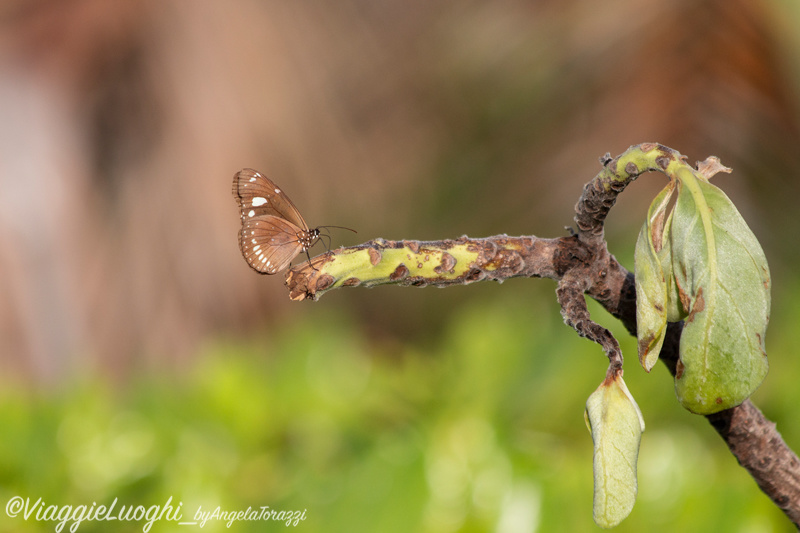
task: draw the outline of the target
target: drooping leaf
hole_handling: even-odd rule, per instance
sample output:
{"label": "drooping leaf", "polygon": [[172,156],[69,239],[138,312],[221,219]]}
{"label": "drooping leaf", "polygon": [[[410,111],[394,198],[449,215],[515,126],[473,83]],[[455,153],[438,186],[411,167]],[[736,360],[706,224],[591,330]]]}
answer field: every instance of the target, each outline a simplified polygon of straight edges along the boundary
{"label": "drooping leaf", "polygon": [[[669,240],[664,240],[665,226],[665,213],[674,189],[674,181],[667,185],[651,203],[646,220],[640,231],[635,248],[635,284],[637,299],[637,328],[638,350],[640,362],[646,371],[650,371],[657,361],[664,339],[668,317],[668,291],[671,274],[671,257]],[[669,268],[669,276],[665,275],[664,264]]]}
{"label": "drooping leaf", "polygon": [[644,421],[638,406],[628,390],[620,374],[612,379],[606,379],[588,399],[586,404],[585,419],[591,433],[594,445],[593,464],[594,483],[593,518],[597,525],[604,528],[614,527],[630,514],[635,502],[637,493],[637,465],[639,446],[644,428]]}
{"label": "drooping leaf", "polygon": [[670,236],[673,274],[680,304],[686,315],[680,346],[680,357],[675,381],[677,396],[685,408],[698,414],[708,414],[738,405],[752,394],[766,376],[768,366],[764,342],[770,307],[770,274],[765,256],[757,240],[728,197],[718,188],[699,175],[686,173],[679,182],[679,191],[670,226]]}

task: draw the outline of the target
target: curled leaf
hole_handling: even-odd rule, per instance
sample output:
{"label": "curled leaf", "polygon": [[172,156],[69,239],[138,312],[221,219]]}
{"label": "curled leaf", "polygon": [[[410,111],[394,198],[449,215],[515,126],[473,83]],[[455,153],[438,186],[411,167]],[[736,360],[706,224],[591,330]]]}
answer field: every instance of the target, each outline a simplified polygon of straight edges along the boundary
{"label": "curled leaf", "polygon": [[613,378],[607,378],[587,400],[585,414],[585,419],[591,433],[594,445],[593,464],[594,483],[593,516],[596,525],[605,528],[614,527],[630,514],[635,502],[637,493],[637,465],[639,446],[644,428],[644,421],[638,406],[628,390],[620,374],[615,374]]}
{"label": "curled leaf", "polygon": [[711,156],[702,162],[697,162],[696,166],[699,174],[706,180],[710,179],[711,177],[720,172],[731,173],[732,169],[721,164],[721,162],[719,158],[715,156]]}
{"label": "curled leaf", "polygon": [[[640,362],[646,371],[650,371],[657,361],[664,339],[668,317],[668,291],[671,274],[671,258],[669,241],[664,239],[665,231],[665,213],[674,189],[674,183],[670,182],[651,203],[645,223],[640,231],[635,248],[635,284],[637,299],[637,328],[638,350]],[[664,265],[668,267],[669,278],[665,274]]]}
{"label": "curled leaf", "polygon": [[765,256],[757,240],[731,201],[721,190],[704,179],[702,175],[686,173],[681,180],[670,228],[672,267],[678,298],[686,316],[680,344],[680,356],[675,382],[677,396],[684,407],[695,413],[709,414],[738,405],[752,394],[766,376],[768,366],[764,342],[770,308],[770,274]]}

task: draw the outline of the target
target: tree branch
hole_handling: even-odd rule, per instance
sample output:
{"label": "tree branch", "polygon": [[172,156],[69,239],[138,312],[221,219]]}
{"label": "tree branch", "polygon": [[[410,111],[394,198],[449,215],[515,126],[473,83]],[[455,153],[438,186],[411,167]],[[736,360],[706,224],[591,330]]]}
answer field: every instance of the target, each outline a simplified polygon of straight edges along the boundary
{"label": "tree branch", "polygon": [[501,281],[514,277],[544,277],[559,279],[572,265],[576,259],[588,259],[589,255],[576,237],[552,239],[500,235],[481,239],[472,239],[465,236],[454,240],[428,241],[387,241],[379,238],[351,248],[341,248],[316,257],[291,269],[285,278],[292,300],[317,299],[327,291],[341,287],[365,286],[370,287],[386,284],[421,287],[459,285],[488,280]]}
{"label": "tree branch", "polygon": [[[604,169],[585,187],[576,207],[577,233],[570,237],[544,239],[533,236],[513,237],[503,235],[480,239],[462,238],[431,242],[374,240],[352,248],[341,248],[321,255],[290,270],[285,279],[293,300],[317,299],[327,291],[338,287],[389,284],[441,287],[487,280],[501,281],[513,277],[546,277],[559,281],[557,295],[566,323],[583,335],[602,345],[615,369],[622,361],[617,342],[610,333],[589,318],[583,295],[588,294],[623,323],[632,336],[636,334],[636,302],[634,278],[607,250],[603,229],[606,216],[625,187],[646,171],[658,171],[670,175],[690,169],[681,153],[653,142],[633,146],[615,159],[607,155],[600,159]],[[749,472],[763,492],[768,495],[796,526],[800,527],[800,461],[775,428],[748,399],[738,406],[706,417],[728,446],[741,465]],[[670,323],[660,357],[671,373],[675,375],[682,323]]]}
{"label": "tree branch", "polygon": [[[752,476],[760,488],[788,517],[796,526],[800,527],[800,460],[785,442],[774,426],[749,399],[738,406],[706,416],[738,461]],[[607,161],[604,170],[584,188],[584,193],[576,206],[576,219],[581,240],[596,246],[605,246],[602,236],[604,220],[617,195],[640,174],[649,170],[667,171],[669,166],[677,162],[683,164],[684,157],[677,152],[661,145],[647,143],[633,147],[618,157]],[[659,357],[674,377],[679,353],[678,349],[683,323],[669,323],[668,334]],[[620,298],[616,313],[628,330],[635,335],[635,294],[627,298]],[[655,163],[655,168],[651,165],[641,165],[637,159],[644,153]],[[630,291],[633,284],[633,275],[626,273],[631,282],[627,288],[620,286],[620,294]],[[598,299],[607,308],[606,303]]]}

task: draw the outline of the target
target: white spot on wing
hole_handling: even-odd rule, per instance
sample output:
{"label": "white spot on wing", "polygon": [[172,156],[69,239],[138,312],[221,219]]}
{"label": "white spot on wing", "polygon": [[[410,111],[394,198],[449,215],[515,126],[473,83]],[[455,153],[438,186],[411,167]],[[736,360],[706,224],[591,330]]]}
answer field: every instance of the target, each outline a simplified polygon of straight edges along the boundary
{"label": "white spot on wing", "polygon": [[275,193],[279,194],[280,192],[281,191],[277,188],[275,188]]}
{"label": "white spot on wing", "polygon": [[253,217],[255,214],[254,210],[250,210],[248,213],[248,217]]}
{"label": "white spot on wing", "polygon": [[252,206],[256,207],[261,206],[267,203],[267,199],[263,197],[254,197],[252,201]]}
{"label": "white spot on wing", "polygon": [[251,177],[249,181],[250,182],[254,182],[256,181],[256,177]]}

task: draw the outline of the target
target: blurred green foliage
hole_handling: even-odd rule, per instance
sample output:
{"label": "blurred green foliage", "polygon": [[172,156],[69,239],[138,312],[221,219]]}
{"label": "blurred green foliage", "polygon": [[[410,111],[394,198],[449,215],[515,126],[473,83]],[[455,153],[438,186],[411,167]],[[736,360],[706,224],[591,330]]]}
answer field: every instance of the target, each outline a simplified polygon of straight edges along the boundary
{"label": "blurred green foliage", "polygon": [[[369,338],[336,310],[332,296],[305,308],[301,320],[284,326],[278,336],[253,340],[219,339],[179,376],[133,376],[125,386],[89,378],[61,390],[37,394],[5,382],[0,397],[0,500],[4,506],[15,495],[61,505],[119,504],[148,506],[182,502],[183,520],[191,520],[198,507],[236,511],[264,506],[277,510],[306,510],[306,518],[295,529],[310,532],[471,532],[590,531],[598,529],[592,521],[592,442],[583,422],[583,404],[604,377],[606,361],[600,348],[577,336],[561,322],[550,281],[540,281],[527,300],[519,297],[526,280],[512,280],[469,306],[453,309],[444,329],[426,345],[385,343]],[[635,343],[607,313],[591,302],[592,314],[620,337],[627,360],[625,380],[642,409],[647,426],[641,447],[638,503],[617,531],[793,531],[791,525],[740,467],[706,421],[681,409],[661,364],[649,376],[637,365]],[[773,369],[754,401],[776,422],[791,445],[800,442],[794,409],[800,399],[793,377],[800,374],[797,358],[791,359],[792,326],[800,316],[799,304],[787,303],[775,311],[768,341]],[[281,522],[237,522],[227,529],[224,522],[209,521],[202,531],[280,531],[294,528]],[[55,524],[9,517],[2,513],[0,531],[54,531]],[[78,531],[142,531],[142,523],[83,522]],[[192,531],[196,528],[161,521],[151,531]]]}

